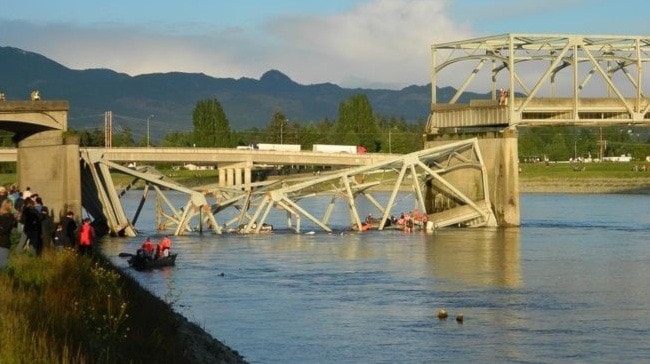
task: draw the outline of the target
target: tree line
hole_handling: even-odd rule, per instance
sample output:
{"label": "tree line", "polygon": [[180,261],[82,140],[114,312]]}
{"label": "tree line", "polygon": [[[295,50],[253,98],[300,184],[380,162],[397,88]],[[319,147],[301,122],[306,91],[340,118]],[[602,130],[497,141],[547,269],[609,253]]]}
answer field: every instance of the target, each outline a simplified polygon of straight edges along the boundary
{"label": "tree line", "polygon": [[[280,109],[276,110],[264,127],[234,131],[220,102],[216,98],[197,101],[192,114],[192,131],[171,131],[154,145],[165,147],[198,147],[231,148],[242,145],[253,145],[259,143],[286,144],[299,144],[307,151],[315,144],[363,145],[370,152],[397,153],[404,154],[422,149],[425,120],[409,123],[401,117],[379,115],[374,113],[368,97],[362,93],[348,97],[340,103],[336,120],[323,119],[319,121],[305,123],[300,120],[290,118]],[[519,127],[518,145],[520,158],[535,156],[545,157],[551,160],[567,160],[571,158],[599,158],[602,145],[604,156],[632,155],[635,160],[644,160],[650,153],[650,130],[640,127],[563,127]],[[105,141],[103,127],[86,130],[69,129],[68,133],[79,135],[80,146],[103,146]],[[146,146],[147,139],[135,140],[133,132],[127,127],[113,132],[112,143],[114,147]],[[11,132],[0,131],[0,145],[5,146],[14,146]]]}
{"label": "tree line", "polygon": [[[160,142],[151,144],[163,147],[185,147],[230,148],[261,143],[284,144],[300,144],[303,149],[311,149],[313,144],[363,145],[369,152],[406,153],[422,149],[422,136],[425,124],[424,119],[411,124],[401,117],[376,115],[366,95],[360,94],[351,96],[339,104],[338,119],[334,120],[325,119],[315,122],[304,123],[300,120],[290,118],[279,108],[271,116],[265,127],[240,130],[234,130],[220,102],[216,99],[199,100],[192,111],[192,131],[172,131],[166,134]],[[104,128],[96,128],[82,131],[72,130],[68,132],[79,136],[81,146],[104,146]],[[138,141],[134,140],[132,131],[127,127],[113,133],[112,146],[120,147],[147,146],[144,137]]]}

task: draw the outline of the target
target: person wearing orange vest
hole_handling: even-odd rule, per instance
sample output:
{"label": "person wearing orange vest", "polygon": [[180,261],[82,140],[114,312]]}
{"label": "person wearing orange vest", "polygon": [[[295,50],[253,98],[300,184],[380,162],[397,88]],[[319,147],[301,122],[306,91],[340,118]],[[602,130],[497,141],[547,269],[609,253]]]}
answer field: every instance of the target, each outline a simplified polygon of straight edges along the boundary
{"label": "person wearing orange vest", "polygon": [[95,231],[90,222],[90,218],[84,218],[82,221],[82,225],[79,232],[79,252],[83,255],[90,255],[92,252],[92,248],[93,242],[95,238]]}
{"label": "person wearing orange vest", "polygon": [[150,237],[147,237],[146,239],[141,246],[141,248],[139,252],[141,251],[144,255],[147,258],[152,259],[154,255],[155,247]]}
{"label": "person wearing orange vest", "polygon": [[164,236],[157,246],[157,257],[160,258],[169,256],[169,251],[171,247],[172,242],[168,236]]}

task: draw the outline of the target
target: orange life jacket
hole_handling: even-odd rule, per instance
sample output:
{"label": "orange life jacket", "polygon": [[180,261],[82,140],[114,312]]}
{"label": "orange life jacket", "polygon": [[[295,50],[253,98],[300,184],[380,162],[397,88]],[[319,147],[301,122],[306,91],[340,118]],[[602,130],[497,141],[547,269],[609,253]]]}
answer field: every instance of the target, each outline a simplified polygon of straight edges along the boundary
{"label": "orange life jacket", "polygon": [[160,243],[161,249],[162,250],[166,249],[170,249],[171,247],[171,240],[168,238],[166,237],[162,239]]}
{"label": "orange life jacket", "polygon": [[155,248],[153,243],[150,241],[145,241],[142,245],[142,247],[141,247],[144,251],[148,253],[152,253],[153,252]]}
{"label": "orange life jacket", "polygon": [[79,235],[79,245],[84,246],[88,246],[92,245],[94,236],[95,236],[93,227],[89,224],[83,224],[80,229]]}

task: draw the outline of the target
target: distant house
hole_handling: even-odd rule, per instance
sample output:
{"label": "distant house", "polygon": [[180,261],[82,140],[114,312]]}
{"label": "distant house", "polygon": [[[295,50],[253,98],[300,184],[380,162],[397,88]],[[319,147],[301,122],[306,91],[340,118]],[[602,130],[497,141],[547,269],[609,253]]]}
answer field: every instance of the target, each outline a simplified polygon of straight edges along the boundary
{"label": "distant house", "polygon": [[214,166],[209,166],[197,165],[189,163],[183,166],[184,169],[195,171],[196,170],[213,170],[214,168]]}

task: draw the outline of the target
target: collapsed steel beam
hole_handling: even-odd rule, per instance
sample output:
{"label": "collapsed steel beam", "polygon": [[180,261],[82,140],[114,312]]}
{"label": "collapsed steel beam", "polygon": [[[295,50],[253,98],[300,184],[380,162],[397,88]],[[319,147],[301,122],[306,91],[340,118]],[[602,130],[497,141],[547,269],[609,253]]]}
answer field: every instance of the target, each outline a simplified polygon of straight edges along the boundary
{"label": "collapsed steel beam", "polygon": [[[333,231],[328,221],[337,198],[347,203],[351,226],[360,228],[362,224],[356,202],[357,196],[366,196],[382,215],[379,230],[384,228],[399,193],[408,173],[418,207],[426,211],[424,194],[421,187],[428,180],[433,180],[457,205],[467,207],[457,214],[447,213],[444,221],[432,222],[438,227],[471,222],[472,226],[481,225],[495,225],[494,213],[484,206],[490,206],[487,176],[476,138],[400,156],[368,166],[351,168],[313,178],[286,179],[266,190],[255,193],[261,201],[257,204],[254,212],[238,232],[245,233],[259,233],[273,208],[285,211],[289,215],[295,217],[297,223],[295,229],[291,225],[291,218],[288,219],[288,227],[299,233],[301,217],[306,218],[325,231]],[[376,181],[362,183],[356,182],[378,172],[399,171],[392,187],[390,196],[386,205],[382,205],[372,194],[373,187],[379,186],[382,182]],[[472,197],[444,177],[447,173],[480,173],[481,183],[476,188],[482,190],[480,201]],[[331,195],[331,199],[322,219],[318,218],[298,202],[309,197]],[[245,215],[239,214],[240,223]],[[246,204],[251,204],[249,194]],[[314,193],[314,188],[320,192]]]}

